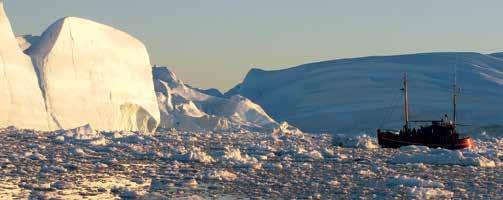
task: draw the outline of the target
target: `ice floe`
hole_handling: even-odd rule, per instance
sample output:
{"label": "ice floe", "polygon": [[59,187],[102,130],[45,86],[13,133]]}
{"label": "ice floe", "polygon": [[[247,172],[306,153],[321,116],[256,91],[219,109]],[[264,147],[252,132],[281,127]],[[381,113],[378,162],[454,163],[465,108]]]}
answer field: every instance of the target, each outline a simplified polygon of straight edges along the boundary
{"label": "ice floe", "polygon": [[236,180],[238,176],[234,173],[226,170],[213,170],[206,175],[208,179],[213,179],[223,181],[221,180],[228,181],[232,181]]}
{"label": "ice floe", "polygon": [[387,186],[388,185],[394,187],[394,186],[398,186],[415,187],[413,186],[420,187],[442,188],[443,188],[445,184],[438,182],[429,180],[425,180],[417,177],[411,177],[404,175],[402,176],[396,176],[388,180]]}
{"label": "ice floe", "polygon": [[454,195],[454,193],[450,191],[439,188],[429,188],[419,187],[413,186],[415,187],[407,188],[407,190],[408,194],[414,199],[451,199]]}
{"label": "ice floe", "polygon": [[343,147],[360,148],[373,149],[378,147],[376,139],[365,134],[356,136],[353,135],[337,134],[333,136],[333,141],[332,141],[334,145]]}
{"label": "ice floe", "polygon": [[[467,165],[483,167],[496,167],[496,162],[487,158],[482,155],[470,150],[458,150],[436,149],[432,149],[421,147],[406,147],[401,149],[406,152],[401,153],[390,160],[391,163],[398,164],[415,163],[419,163],[441,165]],[[413,152],[408,153],[407,150],[411,150]]]}

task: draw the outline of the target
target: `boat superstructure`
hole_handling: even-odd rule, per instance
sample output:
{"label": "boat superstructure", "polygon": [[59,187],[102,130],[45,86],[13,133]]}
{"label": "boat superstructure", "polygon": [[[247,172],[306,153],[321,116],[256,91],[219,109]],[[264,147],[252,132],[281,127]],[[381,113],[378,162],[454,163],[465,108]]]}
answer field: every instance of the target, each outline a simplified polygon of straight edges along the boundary
{"label": "boat superstructure", "polygon": [[[454,77],[453,92],[452,98],[453,110],[453,121],[449,120],[446,114],[442,120],[409,120],[408,78],[406,73],[404,73],[403,81],[404,103],[404,126],[399,131],[385,131],[378,129],[377,132],[378,141],[380,146],[386,148],[397,148],[410,145],[421,145],[436,148],[457,149],[470,148],[474,146],[473,140],[469,137],[461,137],[456,128],[458,124],[456,120],[457,98],[459,91],[457,84],[457,78],[455,73]],[[411,123],[431,123],[427,126],[413,127],[411,128]]]}

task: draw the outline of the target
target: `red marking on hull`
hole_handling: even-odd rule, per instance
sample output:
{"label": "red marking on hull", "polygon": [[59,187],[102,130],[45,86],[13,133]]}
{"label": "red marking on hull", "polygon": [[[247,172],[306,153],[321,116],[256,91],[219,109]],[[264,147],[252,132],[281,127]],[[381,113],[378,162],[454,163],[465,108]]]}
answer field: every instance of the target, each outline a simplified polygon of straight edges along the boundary
{"label": "red marking on hull", "polygon": [[433,148],[444,148],[453,150],[457,149],[472,148],[474,147],[474,141],[470,138],[452,139],[448,142],[441,142],[434,138],[420,137],[411,137],[407,138],[402,136],[391,133],[383,132],[378,132],[378,141],[380,146],[386,148],[399,148],[403,146],[416,145],[427,146]]}

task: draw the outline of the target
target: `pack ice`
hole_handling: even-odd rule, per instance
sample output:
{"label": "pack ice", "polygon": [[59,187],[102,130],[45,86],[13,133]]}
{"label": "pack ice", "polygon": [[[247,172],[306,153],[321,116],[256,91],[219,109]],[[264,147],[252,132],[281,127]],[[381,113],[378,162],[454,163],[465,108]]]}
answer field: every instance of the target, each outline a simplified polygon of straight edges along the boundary
{"label": "pack ice", "polygon": [[67,17],[59,20],[50,26],[41,37],[31,41],[26,38],[18,38],[22,47],[31,58],[23,54],[13,33],[8,20],[4,13],[2,0],[0,18],[0,38],[1,42],[0,51],[1,59],[0,66],[2,70],[0,84],[0,109],[2,113],[0,117],[0,126],[14,125],[20,128],[29,128],[43,130],[67,129],[89,124],[94,128],[100,130],[124,130],[150,132],[154,131],[160,120],[159,111],[153,86],[151,66],[146,48],[140,41],[128,34],[111,27],[88,20],[74,17]]}
{"label": "pack ice", "polygon": [[258,105],[248,99],[238,95],[228,98],[224,98],[207,94],[203,90],[191,87],[187,85],[174,74],[169,68],[161,66],[156,66],[152,69],[155,81],[155,89],[157,93],[159,106],[161,113],[161,122],[160,127],[165,128],[175,128],[180,130],[193,131],[207,131],[230,130],[242,129],[255,130],[272,129],[277,123]]}

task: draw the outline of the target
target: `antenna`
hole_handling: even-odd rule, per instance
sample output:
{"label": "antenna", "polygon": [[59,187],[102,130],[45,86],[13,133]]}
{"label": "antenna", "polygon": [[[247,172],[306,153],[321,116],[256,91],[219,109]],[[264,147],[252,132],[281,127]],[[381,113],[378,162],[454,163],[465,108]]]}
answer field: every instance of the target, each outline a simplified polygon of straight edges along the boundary
{"label": "antenna", "polygon": [[409,124],[409,110],[408,93],[408,85],[407,78],[407,74],[405,71],[403,79],[404,102],[404,115],[405,125],[408,132]]}
{"label": "antenna", "polygon": [[457,115],[457,96],[458,92],[457,83],[457,62],[454,71],[454,72],[453,94],[452,99],[453,97],[453,124],[455,128],[457,121],[456,123]]}
{"label": "antenna", "polygon": [[453,86],[452,102],[453,104],[453,126],[456,127],[457,123],[457,97],[460,92],[460,90],[457,86],[457,71],[459,60],[459,56],[460,55],[456,54],[456,57],[454,69]]}

